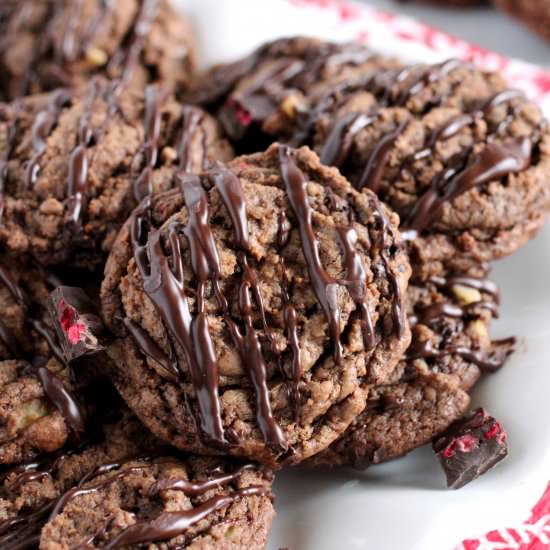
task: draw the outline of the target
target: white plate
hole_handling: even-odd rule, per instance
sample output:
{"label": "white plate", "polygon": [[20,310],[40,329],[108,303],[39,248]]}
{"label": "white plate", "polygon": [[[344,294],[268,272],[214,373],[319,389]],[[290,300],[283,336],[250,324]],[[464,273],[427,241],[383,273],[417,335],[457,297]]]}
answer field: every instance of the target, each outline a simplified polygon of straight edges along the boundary
{"label": "white plate", "polygon": [[[448,491],[434,455],[428,448],[420,449],[401,459],[360,473],[347,469],[314,471],[294,470],[280,473],[275,484],[276,502],[278,512],[269,545],[270,550],[288,547],[294,550],[322,550],[366,548],[370,550],[448,550],[465,538],[482,534],[494,528],[512,527],[528,517],[529,511],[543,492],[550,476],[550,288],[550,226],[539,237],[515,255],[497,264],[492,276],[502,288],[501,318],[494,325],[494,337],[519,336],[519,349],[503,370],[481,382],[474,393],[474,404],[483,404],[507,426],[511,447],[510,456],[504,463],[460,491]],[[213,62],[234,60],[268,39],[300,33],[335,39],[345,38],[321,20],[304,18],[304,12],[281,0],[173,0],[192,16],[199,38],[203,65]],[[393,44],[387,44],[386,51],[391,51]]]}

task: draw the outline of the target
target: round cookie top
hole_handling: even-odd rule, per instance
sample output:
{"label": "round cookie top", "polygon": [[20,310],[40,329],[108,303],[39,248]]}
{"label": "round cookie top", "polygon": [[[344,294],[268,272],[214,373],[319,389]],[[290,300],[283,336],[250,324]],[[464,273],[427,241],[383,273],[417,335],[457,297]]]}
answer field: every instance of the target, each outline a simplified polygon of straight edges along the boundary
{"label": "round cookie top", "polygon": [[330,83],[335,84],[358,74],[381,68],[395,67],[399,63],[394,59],[377,55],[364,46],[357,43],[334,43],[307,37],[295,37],[280,39],[264,44],[247,57],[235,63],[216,66],[197,80],[187,98],[192,103],[197,103],[215,109],[219,107],[218,115],[228,136],[242,148],[257,152],[258,139],[267,144],[269,139],[285,139],[295,132],[294,114],[300,117],[305,95]]}
{"label": "round cookie top", "polygon": [[498,315],[499,294],[497,286],[487,278],[468,274],[456,274],[447,278],[435,277],[423,285],[409,285],[409,320],[411,324],[412,342],[403,359],[395,370],[389,384],[370,386],[366,410],[359,415],[345,433],[325,451],[315,456],[308,462],[312,465],[331,465],[346,464],[362,468],[403,455],[428,442],[441,433],[466,412],[470,402],[466,392],[476,383],[482,372],[494,372],[501,367],[514,349],[515,338],[492,342],[488,334],[488,327],[492,318]]}
{"label": "round cookie top", "polygon": [[144,89],[133,90],[116,81],[111,82],[96,78],[88,84],[72,92],[60,90],[48,94],[28,97],[10,104],[0,104],[0,172],[1,208],[0,241],[7,250],[18,255],[30,254],[41,264],[70,264],[91,268],[101,265],[120,227],[133,207],[147,194],[168,189],[173,186],[172,177],[176,169],[199,170],[215,159],[228,159],[232,156],[231,147],[221,138],[216,121],[198,108],[180,104],[160,88],[149,86]]}
{"label": "round cookie top", "polygon": [[185,19],[175,12],[168,0],[122,0],[115,2],[92,0],[77,2],[69,0],[44,0],[40,2],[24,0],[4,2],[0,26],[0,65],[3,77],[0,83],[0,100],[8,100],[61,87],[72,87],[84,84],[93,74],[102,74],[111,79],[120,79],[140,89],[149,82],[161,81],[172,90],[184,90],[188,85],[195,71],[195,46],[190,27]]}
{"label": "round cookie top", "polygon": [[405,312],[405,290],[409,274],[408,260],[396,228],[397,218],[383,207],[373,194],[356,192],[336,170],[321,165],[316,155],[305,147],[297,150],[275,144],[265,152],[238,158],[225,167],[219,164],[199,175],[179,173],[180,188],[148,199],[138,207],[120,232],[107,263],[102,290],[102,310],[108,326],[119,338],[108,351],[115,362],[114,381],[127,402],[156,435],[183,449],[206,452],[216,449],[270,464],[299,461],[325,447],[340,434],[365,405],[364,385],[386,381],[410,341]]}
{"label": "round cookie top", "polygon": [[[314,127],[314,143],[323,163],[339,167],[357,189],[369,188],[399,214],[405,237],[412,240],[411,251],[415,277],[425,280],[431,274],[444,275],[446,271],[466,271],[472,264],[491,260],[513,252],[539,228],[550,205],[550,187],[548,183],[550,132],[539,108],[527,100],[520,91],[508,89],[499,74],[483,72],[472,65],[454,59],[435,65],[420,65],[368,74],[335,90],[338,99],[317,115]],[[310,111],[315,111],[319,99],[312,95]]]}

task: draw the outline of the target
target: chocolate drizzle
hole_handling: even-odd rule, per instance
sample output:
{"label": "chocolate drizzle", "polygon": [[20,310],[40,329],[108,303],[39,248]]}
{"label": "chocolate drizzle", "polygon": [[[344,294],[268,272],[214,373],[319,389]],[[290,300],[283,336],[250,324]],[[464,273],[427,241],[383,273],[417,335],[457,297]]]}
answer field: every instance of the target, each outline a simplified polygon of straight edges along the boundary
{"label": "chocolate drizzle", "polygon": [[250,375],[255,389],[256,399],[256,414],[258,425],[267,444],[276,452],[286,451],[288,447],[284,433],[274,418],[270,402],[266,368],[261,344],[253,325],[251,291],[261,315],[266,336],[271,334],[266,320],[262,297],[255,271],[250,267],[248,257],[249,252],[248,225],[245,200],[240,181],[235,175],[218,163],[208,174],[223,200],[232,221],[239,262],[242,272],[242,278],[239,290],[239,310],[245,325],[244,335],[226,313],[226,320],[242,361]]}
{"label": "chocolate drizzle", "polygon": [[94,134],[90,124],[93,111],[93,104],[99,92],[99,83],[93,82],[90,89],[89,96],[85,102],[82,114],[78,125],[76,146],[71,153],[69,159],[67,182],[67,198],[68,205],[67,216],[68,220],[74,223],[78,223],[81,217],[83,205],[88,183],[88,175],[89,167],[88,148],[93,144],[94,138]]}
{"label": "chocolate drizzle", "polygon": [[408,352],[407,356],[410,360],[421,358],[425,359],[430,358],[436,359],[454,354],[459,356],[465,360],[476,365],[481,369],[486,371],[493,372],[502,367],[503,363],[507,356],[501,357],[498,353],[494,356],[485,354],[480,350],[475,350],[466,346],[454,345],[447,346],[441,349],[436,349],[430,339],[420,342],[414,344]]}
{"label": "chocolate drizzle", "polygon": [[190,240],[192,261],[195,273],[200,281],[197,293],[198,313],[195,317],[191,315],[184,285],[180,243],[174,226],[170,231],[169,244],[174,268],[172,272],[162,249],[159,230],[148,227],[147,215],[149,203],[147,198],[135,211],[132,219],[131,232],[132,244],[137,265],[144,282],[144,289],[156,307],[167,327],[185,354],[187,365],[196,391],[200,414],[200,427],[208,441],[217,446],[226,446],[218,392],[218,370],[213,343],[208,328],[208,320],[204,308],[204,288],[209,268],[208,261],[217,261],[217,253],[213,242],[209,242],[206,195],[198,182],[189,181],[186,187],[186,201],[190,217],[188,230],[191,234]]}
{"label": "chocolate drizzle", "polygon": [[341,312],[337,298],[338,281],[329,276],[322,265],[319,253],[318,244],[313,228],[313,211],[309,204],[306,189],[306,179],[292,158],[290,149],[282,145],[279,149],[279,159],[281,176],[285,185],[287,196],[298,222],[302,244],[302,248],[306,262],[310,279],[315,295],[325,314],[328,323],[331,340],[334,350],[334,359],[336,364],[340,364],[342,357],[342,345],[340,339],[340,324]]}
{"label": "chocolate drizzle", "polygon": [[28,163],[26,170],[26,183],[27,187],[33,186],[36,181],[40,171],[39,161],[46,148],[47,140],[49,136],[54,128],[63,109],[67,105],[70,100],[70,95],[65,91],[61,90],[52,93],[50,96],[47,109],[38,113],[33,123],[31,134],[34,153]]}
{"label": "chocolate drizzle", "polygon": [[201,128],[200,124],[203,118],[203,113],[198,108],[186,104],[182,108],[182,127],[181,136],[177,148],[177,156],[179,160],[179,169],[184,172],[193,172],[193,152],[194,154],[193,143],[197,132],[202,131],[202,147],[203,153],[202,164],[202,168],[206,169],[208,160],[206,139],[207,139],[205,130]]}
{"label": "chocolate drizzle", "polygon": [[450,290],[453,286],[460,285],[472,288],[483,292],[490,295],[494,300],[497,305],[500,303],[500,292],[498,286],[494,282],[489,279],[471,276],[454,274],[446,277],[438,277],[434,276],[430,278],[430,281],[438,287]]}
{"label": "chocolate drizzle", "polygon": [[145,165],[140,174],[133,182],[133,193],[135,199],[138,203],[152,193],[152,178],[153,170],[157,162],[159,141],[161,129],[161,117],[160,108],[161,102],[160,95],[155,86],[150,85],[145,88],[145,112],[144,127],[145,143],[143,148],[145,159]]}
{"label": "chocolate drizzle", "polygon": [[447,278],[439,277],[432,277],[429,282],[446,293],[450,292],[457,285],[470,287],[489,295],[490,299],[482,298],[478,301],[465,304],[459,304],[449,301],[437,302],[421,309],[410,319],[411,325],[422,324],[439,334],[441,340],[439,347],[435,347],[432,340],[426,340],[416,341],[413,337],[413,342],[407,353],[407,357],[411,360],[422,358],[431,358],[438,359],[448,356],[457,355],[466,361],[475,364],[481,369],[492,372],[500,368],[513,350],[515,338],[492,342],[492,349],[488,352],[463,345],[456,345],[452,343],[452,338],[457,330],[461,332],[464,328],[450,329],[439,322],[446,317],[465,320],[479,318],[482,310],[488,311],[492,317],[498,317],[499,291],[495,283],[487,279],[457,274]]}
{"label": "chocolate drizzle", "polygon": [[357,232],[352,228],[338,228],[340,242],[344,252],[344,264],[346,267],[346,276],[344,283],[347,287],[350,294],[360,311],[364,344],[367,351],[372,350],[375,346],[375,333],[372,318],[368,307],[368,303],[366,295],[367,274],[363,259],[356,249],[357,238]]}
{"label": "chocolate drizzle", "polygon": [[128,318],[124,318],[123,323],[126,328],[136,343],[146,355],[158,363],[159,363],[166,373],[167,377],[173,380],[177,380],[180,376],[180,372],[177,365],[177,361],[164,352],[142,328]]}
{"label": "chocolate drizzle", "polygon": [[[133,73],[144,48],[147,35],[150,31],[156,16],[159,5],[159,0],[141,0],[140,6],[140,10],[133,26],[133,36],[129,46],[127,55],[123,69],[121,79],[123,83],[128,83],[132,80]],[[112,59],[117,60],[117,56]]]}
{"label": "chocolate drizzle", "polygon": [[404,312],[402,308],[403,298],[403,294],[398,279],[391,268],[390,261],[388,254],[388,245],[387,240],[390,229],[389,221],[384,211],[384,207],[375,199],[372,202],[377,212],[380,222],[380,231],[378,241],[376,244],[383,264],[384,270],[391,286],[393,295],[392,304],[392,320],[394,325],[394,329],[400,339],[404,337],[407,325]]}
{"label": "chocolate drizzle", "polygon": [[396,141],[401,135],[409,123],[405,121],[398,126],[396,130],[386,135],[377,143],[372,152],[367,163],[364,171],[355,186],[360,190],[365,186],[374,192],[378,192],[387,162],[391,151]]}
{"label": "chocolate drizzle", "polygon": [[83,417],[76,400],[64,386],[63,382],[54,374],[45,367],[39,367],[37,373],[46,394],[50,400],[63,416],[75,440],[81,440],[85,430],[85,425]]}
{"label": "chocolate drizzle", "polygon": [[403,230],[420,232],[427,228],[444,204],[451,201],[468,190],[501,178],[510,174],[522,172],[530,166],[531,160],[532,144],[530,138],[516,138],[512,142],[500,145],[495,143],[487,144],[471,164],[462,170],[451,167],[438,177],[434,179],[431,186],[420,198],[403,224]]}
{"label": "chocolate drizzle", "polygon": [[324,144],[320,155],[320,159],[323,164],[334,166],[338,168],[342,166],[349,154],[352,144],[353,137],[376,120],[377,116],[370,116],[366,114],[357,113],[353,112],[336,121],[327,139]]}

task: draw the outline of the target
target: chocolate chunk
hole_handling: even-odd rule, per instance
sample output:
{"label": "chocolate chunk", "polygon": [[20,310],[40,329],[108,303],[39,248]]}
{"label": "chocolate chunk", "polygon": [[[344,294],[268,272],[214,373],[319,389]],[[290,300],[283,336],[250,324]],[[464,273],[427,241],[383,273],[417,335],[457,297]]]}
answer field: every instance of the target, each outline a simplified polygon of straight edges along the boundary
{"label": "chocolate chunk", "polygon": [[105,329],[97,307],[84,291],[80,287],[59,286],[51,293],[48,305],[65,359],[69,362],[77,359],[85,355],[95,354],[104,350]]}
{"label": "chocolate chunk", "polygon": [[483,408],[478,408],[452,425],[446,433],[433,442],[433,449],[438,455],[441,464],[446,474],[448,487],[452,489],[458,489],[482,475],[506,457],[508,453],[507,440],[507,434],[498,421],[494,418]]}

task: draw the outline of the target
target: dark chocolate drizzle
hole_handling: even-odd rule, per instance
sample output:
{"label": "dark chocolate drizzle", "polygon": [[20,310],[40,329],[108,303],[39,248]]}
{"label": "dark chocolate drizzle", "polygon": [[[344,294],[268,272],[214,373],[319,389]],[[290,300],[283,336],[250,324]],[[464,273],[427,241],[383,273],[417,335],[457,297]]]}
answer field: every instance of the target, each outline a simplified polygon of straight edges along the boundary
{"label": "dark chocolate drizzle", "polygon": [[71,153],[69,159],[67,182],[67,220],[73,223],[78,223],[81,217],[86,195],[88,180],[89,165],[88,148],[94,143],[94,135],[91,125],[91,119],[93,112],[93,104],[100,90],[99,83],[94,81],[91,85],[88,97],[84,103],[83,111],[78,125],[76,146]]}
{"label": "dark chocolate drizzle", "polygon": [[521,172],[527,169],[531,163],[532,142],[530,138],[516,138],[511,143],[502,144],[488,143],[470,165],[463,169],[448,168],[444,173],[434,179],[431,186],[419,199],[403,224],[403,230],[421,232],[428,227],[445,203],[453,200],[468,190],[512,174]]}
{"label": "dark chocolate drizzle", "polygon": [[39,161],[46,148],[47,140],[56,125],[63,108],[67,105],[70,100],[70,94],[62,89],[51,94],[49,100],[47,109],[38,113],[33,123],[31,134],[32,136],[32,143],[34,152],[26,168],[26,183],[27,187],[32,187],[37,180],[40,170]]}
{"label": "dark chocolate drizzle", "polygon": [[207,203],[204,191],[199,182],[190,180],[186,186],[186,201],[190,217],[187,229],[194,271],[200,282],[197,297],[199,312],[194,318],[190,312],[184,285],[181,248],[175,227],[170,228],[169,245],[172,258],[173,272],[162,249],[159,231],[151,227],[148,218],[149,199],[145,199],[134,212],[131,223],[131,237],[135,260],[144,282],[144,289],[158,311],[169,330],[185,354],[187,365],[196,391],[200,414],[200,427],[209,442],[219,447],[227,444],[224,434],[218,390],[218,370],[213,342],[208,329],[208,321],[204,306],[204,289],[209,269],[208,261],[217,261],[217,253],[214,243],[209,240]]}
{"label": "dark chocolate drizzle", "polygon": [[[156,17],[159,4],[159,0],[141,0],[139,12],[132,28],[133,36],[129,46],[121,77],[121,81],[125,84],[131,82],[135,68],[138,63],[144,47],[147,36],[149,33]],[[114,56],[113,61],[117,61],[117,56]]]}
{"label": "dark chocolate drizzle", "polygon": [[376,145],[373,150],[366,165],[365,169],[355,186],[360,190],[365,186],[374,192],[378,192],[391,151],[396,141],[402,134],[408,124],[408,120],[398,125],[397,129],[384,136]]}
{"label": "dark chocolate drizzle", "polygon": [[128,318],[124,318],[122,322],[140,349],[149,357],[158,363],[166,372],[167,377],[173,380],[179,379],[181,373],[178,368],[176,360],[161,349],[148,334],[145,330]]}
{"label": "dark chocolate drizzle", "polygon": [[203,152],[202,165],[203,170],[207,168],[208,160],[206,138],[207,140],[206,132],[201,126],[201,122],[203,118],[203,113],[198,108],[186,104],[182,108],[182,127],[181,134],[177,148],[178,165],[180,170],[184,172],[193,172],[193,154],[196,149],[193,148],[194,140],[197,132],[202,132],[202,148]]}
{"label": "dark chocolate drizzle", "polygon": [[152,180],[153,170],[157,162],[158,156],[159,141],[161,129],[161,114],[160,109],[162,100],[161,95],[154,85],[150,85],[145,88],[145,96],[144,135],[145,143],[143,149],[145,160],[145,164],[140,174],[133,182],[133,192],[135,200],[139,203],[146,197],[152,193]]}
{"label": "dark chocolate drizzle", "polygon": [[45,367],[39,367],[37,373],[46,394],[50,400],[63,416],[73,436],[76,440],[80,440],[85,432],[85,425],[83,417],[79,407],[75,399],[72,395],[65,387],[62,380]]}
{"label": "dark chocolate drizzle", "polygon": [[377,116],[370,116],[366,114],[357,113],[353,112],[336,121],[327,139],[324,144],[320,155],[320,159],[323,164],[334,166],[338,168],[342,166],[349,154],[352,144],[353,137],[376,120]]}
{"label": "dark chocolate drizzle", "polygon": [[472,276],[454,274],[446,277],[431,276],[430,281],[438,287],[449,290],[456,285],[461,285],[475,289],[490,295],[494,300],[497,305],[500,303],[500,292],[498,287],[495,282],[489,279]]}
{"label": "dark chocolate drizzle", "polygon": [[377,245],[383,266],[391,287],[393,296],[392,303],[392,320],[397,334],[400,339],[404,337],[407,325],[404,312],[402,307],[403,301],[403,294],[397,277],[391,268],[390,261],[388,254],[388,248],[389,246],[387,241],[390,230],[390,224],[383,207],[377,200],[370,201],[372,202],[380,220],[380,231]]}
{"label": "dark chocolate drizzle", "polygon": [[507,356],[503,358],[497,354],[493,355],[484,353],[480,350],[475,350],[465,346],[450,345],[440,349],[436,349],[430,339],[421,342],[417,342],[408,350],[407,357],[412,360],[421,358],[425,359],[430,358],[438,359],[450,355],[457,355],[467,361],[476,365],[481,369],[489,372],[493,372],[501,368]]}
{"label": "dark chocolate drizzle", "polygon": [[301,237],[302,247],[307,266],[310,279],[315,295],[325,314],[328,324],[331,341],[334,348],[334,359],[336,364],[340,364],[342,357],[342,345],[340,339],[340,325],[341,311],[338,304],[337,295],[338,282],[327,274],[322,264],[319,253],[318,244],[313,228],[313,210],[309,204],[306,189],[306,181],[305,177],[292,158],[291,149],[282,145],[279,149],[279,159],[281,176],[286,188],[286,193],[297,220]]}
{"label": "dark chocolate drizzle", "polygon": [[137,522],[127,528],[108,542],[103,548],[110,550],[134,544],[168,540],[180,534],[215,511],[223,509],[244,498],[252,496],[261,496],[266,494],[266,489],[261,486],[250,486],[226,495],[217,495],[212,497],[190,510],[169,512],[163,512],[151,520]]}
{"label": "dark chocolate drizzle", "polygon": [[[446,277],[431,277],[430,282],[447,293],[457,284],[474,288],[490,296],[491,300],[485,299],[467,304],[458,304],[448,301],[435,303],[418,311],[410,319],[411,326],[421,323],[440,333],[442,339],[439,349],[435,347],[431,340],[423,341],[413,341],[407,353],[407,357],[412,360],[420,358],[432,358],[437,359],[454,354],[488,372],[493,372],[501,368],[512,351],[516,340],[512,338],[493,342],[491,351],[478,350],[464,345],[454,345],[448,341],[449,335],[438,325],[438,321],[445,317],[460,319],[476,318],[480,316],[482,310],[488,310],[493,317],[498,317],[499,291],[497,286],[492,280],[464,275],[457,274]],[[502,353],[501,347],[505,348]]]}
{"label": "dark chocolate drizzle", "polygon": [[361,314],[361,322],[365,349],[368,351],[372,350],[376,345],[374,327],[372,317],[369,309],[366,295],[367,273],[362,256],[356,251],[357,233],[353,228],[338,228],[340,238],[340,242],[344,252],[344,264],[346,268],[346,276],[344,282],[352,298],[356,304]]}

